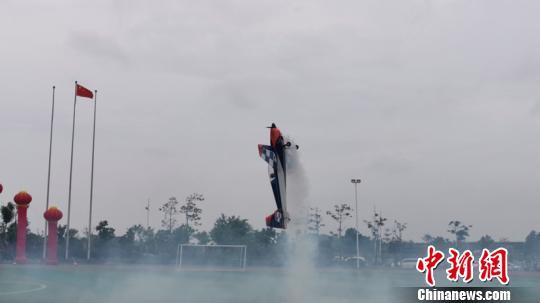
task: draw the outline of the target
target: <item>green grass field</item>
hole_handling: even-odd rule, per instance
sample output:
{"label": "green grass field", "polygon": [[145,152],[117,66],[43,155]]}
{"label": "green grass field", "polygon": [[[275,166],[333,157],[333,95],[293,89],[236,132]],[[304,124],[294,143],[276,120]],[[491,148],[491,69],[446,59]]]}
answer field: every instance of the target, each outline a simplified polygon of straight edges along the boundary
{"label": "green grass field", "polygon": [[[404,286],[421,286],[423,277],[417,272],[410,270],[373,270],[365,269],[358,272],[326,270],[322,271],[300,272],[266,269],[249,270],[245,272],[187,271],[180,272],[167,267],[148,267],[66,266],[48,267],[32,265],[25,266],[4,265],[0,267],[0,303],[54,302],[65,303],[90,302],[119,302],[123,303],[140,302],[333,302],[398,302],[395,289]],[[531,302],[539,302],[535,299],[540,297],[540,274],[523,274],[512,276],[512,286],[521,286],[532,287],[535,293],[530,295]],[[441,276],[439,280],[445,279]]]}

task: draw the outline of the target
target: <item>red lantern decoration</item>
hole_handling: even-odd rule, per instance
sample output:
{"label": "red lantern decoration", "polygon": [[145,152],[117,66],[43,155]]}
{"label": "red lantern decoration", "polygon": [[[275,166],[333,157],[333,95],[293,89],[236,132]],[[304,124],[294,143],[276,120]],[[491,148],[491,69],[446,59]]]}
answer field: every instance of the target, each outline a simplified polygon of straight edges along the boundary
{"label": "red lantern decoration", "polygon": [[25,191],[21,191],[14,196],[14,202],[18,205],[25,205],[27,206],[32,200],[32,198],[30,194],[29,194]]}
{"label": "red lantern decoration", "polygon": [[29,205],[32,200],[32,196],[25,191],[22,191],[14,196],[14,201],[17,205],[17,233],[16,252],[16,256],[15,263],[22,264],[26,263],[26,231],[28,223],[27,218],[27,210]]}
{"label": "red lantern decoration", "polygon": [[44,214],[44,218],[48,221],[52,221],[56,222],[60,220],[63,216],[63,214],[57,207],[51,206]]}
{"label": "red lantern decoration", "polygon": [[57,249],[57,223],[63,216],[62,212],[58,208],[54,207],[50,207],[44,214],[44,218],[48,221],[48,226],[47,249],[47,256],[46,263],[50,265],[54,265],[58,264]]}

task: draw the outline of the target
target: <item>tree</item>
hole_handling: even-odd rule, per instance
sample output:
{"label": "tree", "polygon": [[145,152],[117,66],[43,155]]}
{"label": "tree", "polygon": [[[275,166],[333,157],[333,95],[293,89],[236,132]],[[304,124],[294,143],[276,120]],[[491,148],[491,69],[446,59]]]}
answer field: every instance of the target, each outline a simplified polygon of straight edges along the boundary
{"label": "tree", "polygon": [[253,240],[256,244],[256,246],[266,249],[273,245],[277,242],[278,235],[275,229],[271,228],[264,228],[262,229],[257,231],[253,231]]}
{"label": "tree", "polygon": [[310,208],[309,218],[308,223],[308,230],[318,236],[320,233],[320,228],[324,226],[325,226],[322,222],[322,216],[321,216],[319,208]]}
{"label": "tree", "polygon": [[533,230],[526,237],[524,246],[526,254],[535,253],[540,253],[540,232],[537,233],[537,232]]}
{"label": "tree", "polygon": [[[59,225],[57,229],[58,233],[58,241],[59,243],[63,243],[65,240],[66,239],[66,235],[67,225]],[[79,231],[76,229],[70,228],[70,239],[72,238],[76,238],[78,235]]]}
{"label": "tree", "polygon": [[389,243],[393,241],[394,241],[394,237],[393,230],[392,230],[389,228],[385,228],[383,233],[382,236],[382,241],[385,243]]}
{"label": "tree", "polygon": [[15,215],[15,206],[12,202],[8,202],[7,205],[4,205],[0,207],[0,210],[2,218],[2,224],[6,226],[14,219]]}
{"label": "tree", "polygon": [[451,242],[450,240],[440,236],[434,236],[427,234],[425,234],[422,238],[422,239],[426,244],[430,245],[434,245],[437,249],[441,250],[445,250],[451,246]]}
{"label": "tree", "polygon": [[465,241],[468,236],[469,238],[469,231],[472,227],[472,225],[466,225],[461,222],[462,221],[455,220],[454,221],[450,221],[448,225],[448,227],[449,225],[448,232],[455,236],[456,241],[456,245],[460,246],[461,242]]}
{"label": "tree", "polygon": [[95,229],[98,233],[98,238],[102,241],[108,241],[115,238],[115,229],[111,227],[109,227],[107,219],[99,222]]}
{"label": "tree", "polygon": [[209,233],[205,231],[201,231],[203,232],[198,232],[193,235],[193,236],[196,240],[197,238],[198,244],[204,245],[208,244],[211,240]]}
{"label": "tree", "polygon": [[126,232],[122,238],[123,238],[129,243],[141,242],[145,240],[145,229],[142,225],[138,224],[132,226],[128,228]]}
{"label": "tree", "polygon": [[483,235],[478,242],[478,245],[483,249],[491,249],[495,243],[494,239],[491,236],[487,235]]}
{"label": "tree", "polygon": [[[94,254],[97,259],[107,259],[113,256],[119,256],[120,252],[119,239],[115,239],[115,229],[109,226],[108,220],[101,220],[94,229],[97,231],[97,237],[94,243]],[[124,255],[124,257],[133,257],[134,251],[130,251],[130,252]],[[133,242],[135,236],[130,232],[126,238],[133,236]],[[123,239],[124,243],[130,240],[132,240],[131,239]],[[129,250],[133,250],[133,246],[128,246]]]}
{"label": "tree", "polygon": [[43,240],[43,236],[39,234],[35,233],[34,233],[30,230],[28,230],[27,234],[26,243],[27,257],[29,258],[38,259],[42,257]]}
{"label": "tree", "polygon": [[[354,228],[347,228],[344,233],[343,239],[345,255],[356,255],[356,240],[357,230]],[[365,256],[371,246],[370,245],[370,241],[369,237],[367,237],[358,232],[359,246],[361,254]]]}
{"label": "tree", "polygon": [[249,242],[246,243],[249,247],[247,251],[248,255],[248,260],[253,264],[272,266],[283,264],[286,258],[286,251],[283,246],[280,246],[280,235],[274,228],[265,228],[258,230],[254,230],[250,233]]}
{"label": "tree", "polygon": [[143,241],[142,239],[143,251],[145,253],[155,253],[156,248],[155,239],[155,233],[153,228],[149,227],[147,227],[143,232],[141,236],[142,236]]}
{"label": "tree", "polygon": [[540,232],[536,233],[533,229],[528,235],[525,240],[524,249],[524,254],[527,265],[528,268],[534,270],[540,270]]}
{"label": "tree", "polygon": [[185,198],[186,203],[180,207],[179,213],[185,214],[185,224],[190,227],[190,222],[192,222],[194,226],[199,226],[200,224],[202,209],[197,206],[197,203],[205,200],[202,194],[194,193]]}
{"label": "tree", "polygon": [[164,261],[168,260],[173,257],[176,252],[176,250],[178,243],[174,243],[172,240],[172,232],[168,230],[158,230],[155,234],[154,238],[155,244],[155,252],[162,257]]}
{"label": "tree", "polygon": [[184,244],[188,243],[195,231],[193,228],[188,225],[184,224],[182,224],[177,228],[173,230],[172,237],[173,242],[177,244]]}
{"label": "tree", "polygon": [[15,206],[12,202],[8,202],[7,205],[2,205],[0,208],[0,213],[2,218],[2,222],[0,225],[0,233],[2,236],[2,241],[3,245],[1,246],[7,246],[7,238],[8,226],[13,220],[15,216]]}
{"label": "tree", "polygon": [[402,242],[402,235],[403,231],[407,228],[407,223],[402,223],[396,220],[394,220],[393,239],[398,242]]}
{"label": "tree", "polygon": [[139,224],[132,226],[128,228],[125,234],[119,238],[119,242],[122,253],[125,257],[132,258],[138,257],[145,249],[144,244],[146,241],[146,230]]}
{"label": "tree", "polygon": [[382,263],[382,238],[383,228],[387,219],[382,216],[382,214],[378,213],[374,210],[373,219],[370,221],[364,220],[368,228],[371,232],[372,236],[374,240],[374,263],[378,263],[379,258]]}
{"label": "tree", "polygon": [[13,222],[7,227],[7,238],[6,240],[8,244],[15,244],[17,239],[17,221]]}
{"label": "tree", "polygon": [[382,238],[382,233],[383,229],[382,229],[385,224],[387,220],[387,218],[381,217],[383,216],[375,211],[374,212],[373,219],[370,221],[364,220],[368,228],[371,232],[372,236],[375,240],[378,240]]}
{"label": "tree", "polygon": [[407,227],[407,223],[402,223],[394,219],[394,225],[391,231],[390,241],[389,239],[388,243],[388,252],[394,257],[394,262],[399,262],[402,258],[401,254],[403,245],[403,240],[402,238],[403,232]]}
{"label": "tree", "polygon": [[[79,258],[86,257],[86,251],[84,245],[88,242],[84,241],[84,243],[79,237],[79,232],[77,229],[71,228],[69,229],[70,243],[70,256],[73,258]],[[58,225],[57,235],[58,237],[58,251],[60,252],[65,250],[67,231],[67,225]]]}
{"label": "tree", "polygon": [[176,217],[177,213],[178,215],[178,211],[177,207],[179,203],[176,198],[177,197],[170,197],[168,201],[162,205],[163,206],[158,209],[163,213],[163,218],[161,222],[162,226],[167,229],[171,234],[177,222]]}
{"label": "tree", "polygon": [[342,259],[343,257],[343,244],[341,239],[343,232],[343,222],[348,218],[352,217],[351,211],[351,207],[347,204],[343,203],[344,204],[338,204],[334,205],[334,209],[331,211],[327,211],[327,215],[328,215],[338,224],[337,233],[330,232],[332,235],[337,236],[338,240],[339,252],[339,258]]}
{"label": "tree", "polygon": [[[148,235],[147,231],[142,225],[138,224],[132,226],[128,228],[126,232],[119,240],[122,245],[136,245],[134,244],[142,243],[148,240]],[[114,235],[114,230],[113,233]]]}
{"label": "tree", "polygon": [[451,241],[448,239],[441,236],[435,236],[430,244],[434,245],[437,249],[444,250],[448,249],[451,245]]}
{"label": "tree", "polygon": [[326,214],[330,216],[333,220],[337,222],[338,226],[336,235],[340,238],[342,237],[343,229],[343,222],[348,218],[352,217],[351,211],[351,207],[347,204],[338,204],[334,205],[334,209],[331,211],[327,211]]}
{"label": "tree", "polygon": [[433,236],[429,234],[425,234],[422,238],[422,240],[426,243],[430,243],[432,242],[434,238]]}
{"label": "tree", "polygon": [[218,244],[244,244],[248,241],[248,237],[252,229],[251,225],[247,221],[247,219],[242,219],[236,216],[228,216],[228,217],[223,214],[214,222],[214,226],[210,232],[211,238]]}

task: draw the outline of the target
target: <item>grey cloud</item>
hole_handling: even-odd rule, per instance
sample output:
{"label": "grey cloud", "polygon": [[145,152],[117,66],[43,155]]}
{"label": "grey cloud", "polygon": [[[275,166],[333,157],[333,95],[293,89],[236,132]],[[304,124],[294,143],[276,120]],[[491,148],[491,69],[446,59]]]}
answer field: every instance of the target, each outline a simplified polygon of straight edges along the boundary
{"label": "grey cloud", "polygon": [[112,36],[108,36],[104,33],[99,33],[84,31],[72,31],[68,37],[68,44],[78,52],[87,54],[90,56],[103,61],[103,64],[111,64],[126,65],[130,63],[130,57],[124,48],[120,45],[119,45],[117,37]]}
{"label": "grey cloud", "polygon": [[[361,213],[368,215],[375,203],[384,213],[410,223],[405,237],[419,239],[427,229],[440,234],[446,233],[444,223],[456,218],[474,225],[473,238],[485,233],[518,240],[537,225],[540,161],[538,157],[539,67],[540,56],[538,2],[450,1],[344,1],[339,4],[327,1],[170,1],[95,1],[83,4],[64,1],[53,6],[40,2],[11,1],[0,10],[0,27],[12,29],[0,33],[5,48],[0,48],[0,77],[2,106],[0,124],[5,146],[18,147],[0,149],[0,166],[7,177],[6,188],[28,188],[36,195],[29,219],[39,222],[46,172],[50,85],[57,84],[57,118],[53,172],[53,199],[65,208],[72,104],[72,81],[82,80],[100,91],[96,164],[96,218],[108,218],[120,232],[131,224],[145,222],[145,213],[134,210],[129,220],[122,214],[125,209],[142,209],[148,197],[157,205],[172,195],[182,197],[194,191],[202,191],[208,198],[204,207],[203,228],[209,228],[220,212],[240,214],[259,228],[274,206],[263,162],[258,159],[255,146],[268,140],[266,125],[274,121],[299,142],[312,188],[310,195],[325,210],[335,201],[350,201],[349,177],[356,176],[367,181],[361,185]],[[73,222],[81,231],[85,223],[91,126],[91,104],[82,102],[78,106]],[[439,212],[427,221],[416,211],[429,203]],[[477,218],[487,203],[501,207],[488,218]],[[157,228],[161,215],[154,211],[151,220]],[[511,230],[496,222],[510,222]],[[453,203],[470,209],[452,207]]]}

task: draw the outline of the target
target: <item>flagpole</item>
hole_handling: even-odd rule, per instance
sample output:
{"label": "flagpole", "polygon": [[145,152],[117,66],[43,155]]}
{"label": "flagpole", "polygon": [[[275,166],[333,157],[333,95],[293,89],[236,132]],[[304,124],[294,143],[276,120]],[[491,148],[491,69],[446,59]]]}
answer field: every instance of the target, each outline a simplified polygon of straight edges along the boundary
{"label": "flagpole", "polygon": [[66,239],[65,246],[66,244],[65,251],[65,256],[66,262],[69,258],[69,251],[70,229],[70,217],[71,207],[72,187],[72,183],[73,161],[74,146],[75,126],[76,109],[77,93],[77,81],[75,81],[74,105],[73,114],[72,132],[71,153],[70,167],[69,182],[68,205],[67,223],[66,236],[65,234]]}
{"label": "flagpole", "polygon": [[90,260],[91,256],[91,246],[92,224],[92,214],[93,200],[94,166],[95,139],[96,114],[97,102],[97,89],[94,92],[94,112],[93,129],[92,150],[91,171],[90,194],[89,218],[88,225],[88,235],[87,256],[87,260]]}
{"label": "flagpole", "polygon": [[[49,153],[48,164],[48,174],[47,181],[46,202],[46,206],[45,211],[49,208],[50,187],[51,165],[52,146],[53,134],[54,111],[55,103],[55,85],[52,88],[52,108],[51,112],[50,135]],[[47,223],[45,220],[44,229],[43,251],[42,258],[45,259],[46,257],[46,247],[48,234]]]}

